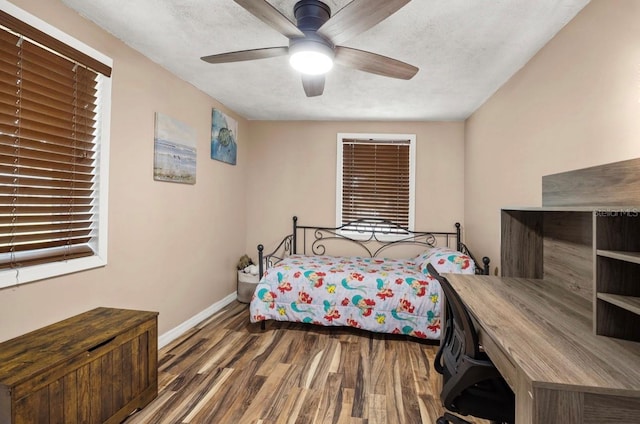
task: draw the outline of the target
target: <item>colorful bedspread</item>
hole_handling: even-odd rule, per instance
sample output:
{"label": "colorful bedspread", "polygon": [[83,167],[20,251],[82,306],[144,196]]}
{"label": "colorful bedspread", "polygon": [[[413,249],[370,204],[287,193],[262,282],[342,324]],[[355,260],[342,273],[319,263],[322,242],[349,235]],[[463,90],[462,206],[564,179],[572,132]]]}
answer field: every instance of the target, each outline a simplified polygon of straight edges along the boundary
{"label": "colorful bedspread", "polygon": [[439,284],[426,270],[426,263],[431,261],[439,272],[474,273],[475,266],[470,258],[455,251],[447,249],[435,248],[415,258],[409,259],[389,259],[354,257],[309,256],[293,255],[283,260],[267,271],[257,286],[250,305],[251,321],[274,320],[311,323],[328,326],[350,326],[375,332],[403,334],[421,338],[436,339],[440,337],[440,305],[441,289]]}

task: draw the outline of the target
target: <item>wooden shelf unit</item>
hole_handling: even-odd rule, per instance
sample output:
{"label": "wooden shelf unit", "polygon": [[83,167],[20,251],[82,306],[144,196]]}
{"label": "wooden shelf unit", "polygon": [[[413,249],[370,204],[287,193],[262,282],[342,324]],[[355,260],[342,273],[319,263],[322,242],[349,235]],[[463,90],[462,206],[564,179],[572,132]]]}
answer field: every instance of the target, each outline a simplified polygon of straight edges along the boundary
{"label": "wooden shelf unit", "polygon": [[83,423],[99,423],[118,424],[138,408],[142,408],[157,396],[157,313],[107,308],[98,308],[10,340],[0,343],[0,424]]}
{"label": "wooden shelf unit", "polygon": [[640,219],[637,208],[620,208],[629,212],[620,214],[596,213],[595,224],[598,230],[595,242],[596,258],[596,265],[595,288],[596,293],[595,310],[595,328],[596,334],[611,336],[640,342],[640,313],[637,300],[640,296]]}
{"label": "wooden shelf unit", "polygon": [[507,208],[502,210],[502,276],[541,279],[591,301],[593,316],[593,330],[596,334],[640,342],[640,213],[640,207],[574,207]]}

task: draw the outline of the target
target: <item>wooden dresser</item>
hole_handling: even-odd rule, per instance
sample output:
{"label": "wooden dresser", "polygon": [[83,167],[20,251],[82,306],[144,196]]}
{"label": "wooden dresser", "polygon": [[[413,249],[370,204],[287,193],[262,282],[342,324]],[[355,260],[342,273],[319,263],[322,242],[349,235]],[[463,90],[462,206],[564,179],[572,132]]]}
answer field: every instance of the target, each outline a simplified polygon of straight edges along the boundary
{"label": "wooden dresser", "polygon": [[0,344],[0,424],[93,423],[120,423],[135,410],[143,407],[157,396],[157,312],[152,312],[105,308],[98,308],[7,341]]}

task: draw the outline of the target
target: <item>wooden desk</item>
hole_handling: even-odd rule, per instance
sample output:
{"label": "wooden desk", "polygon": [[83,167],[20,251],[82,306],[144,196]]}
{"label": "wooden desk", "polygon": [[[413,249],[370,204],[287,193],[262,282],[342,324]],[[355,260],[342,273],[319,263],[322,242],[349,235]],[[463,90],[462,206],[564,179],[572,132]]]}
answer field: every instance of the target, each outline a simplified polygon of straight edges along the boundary
{"label": "wooden desk", "polygon": [[460,296],[475,320],[481,342],[489,355],[516,394],[516,424],[572,424],[576,423],[601,424],[640,424],[640,343],[594,335],[592,327],[592,309],[589,301],[544,280],[455,274],[445,275]]}

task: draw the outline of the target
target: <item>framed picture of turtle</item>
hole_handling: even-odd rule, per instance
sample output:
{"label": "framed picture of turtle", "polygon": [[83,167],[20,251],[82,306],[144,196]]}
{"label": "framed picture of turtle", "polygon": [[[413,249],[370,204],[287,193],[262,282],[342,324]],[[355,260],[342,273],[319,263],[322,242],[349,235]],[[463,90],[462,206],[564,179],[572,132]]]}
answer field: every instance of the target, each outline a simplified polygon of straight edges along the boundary
{"label": "framed picture of turtle", "polygon": [[238,124],[235,120],[217,109],[212,109],[211,141],[211,158],[217,160],[234,165],[236,164],[237,148],[237,134]]}

